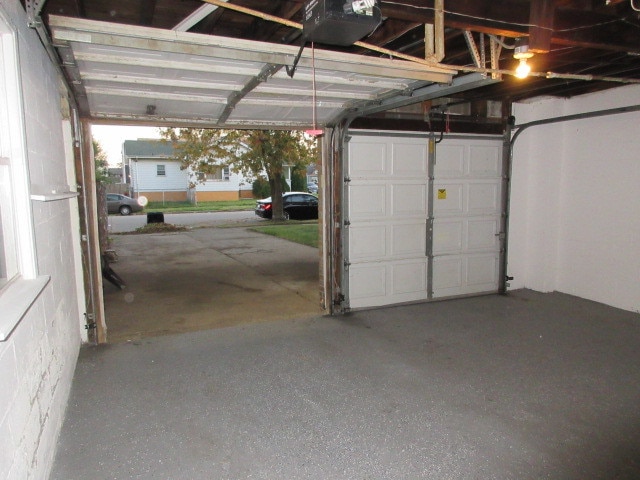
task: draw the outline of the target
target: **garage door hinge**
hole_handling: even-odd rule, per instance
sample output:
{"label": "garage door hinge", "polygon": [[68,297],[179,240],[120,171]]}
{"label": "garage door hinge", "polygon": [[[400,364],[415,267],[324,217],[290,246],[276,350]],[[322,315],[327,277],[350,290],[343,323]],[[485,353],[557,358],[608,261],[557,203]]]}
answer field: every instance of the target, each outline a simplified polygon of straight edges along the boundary
{"label": "garage door hinge", "polygon": [[348,260],[345,260],[344,263],[344,267],[347,271],[348,270],[351,264]]}
{"label": "garage door hinge", "polygon": [[352,223],[348,220],[345,220],[343,224],[345,226],[350,226],[351,224]]}
{"label": "garage door hinge", "polygon": [[84,315],[86,320],[85,329],[88,330],[95,329],[96,327],[96,323],[92,320],[95,320],[95,314],[91,313],[86,313],[86,311]]}
{"label": "garage door hinge", "polygon": [[34,29],[40,28],[42,26],[42,22],[40,18],[38,17],[29,16],[29,18],[27,24],[28,27]]}
{"label": "garage door hinge", "polygon": [[344,179],[344,183],[348,183],[351,182],[351,178],[349,177],[345,177]]}

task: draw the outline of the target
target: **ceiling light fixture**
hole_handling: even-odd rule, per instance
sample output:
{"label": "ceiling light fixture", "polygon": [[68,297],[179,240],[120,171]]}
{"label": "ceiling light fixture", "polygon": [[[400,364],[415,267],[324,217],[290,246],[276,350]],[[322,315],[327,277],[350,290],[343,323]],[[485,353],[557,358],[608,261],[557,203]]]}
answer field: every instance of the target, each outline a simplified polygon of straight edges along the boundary
{"label": "ceiling light fixture", "polygon": [[513,57],[518,60],[519,60],[519,64],[515,72],[515,76],[518,78],[523,79],[527,77],[531,71],[531,67],[527,64],[527,60],[533,57],[533,53],[529,51],[528,39],[524,38],[520,38],[516,40],[516,42]]}
{"label": "ceiling light fixture", "polygon": [[520,62],[518,66],[515,71],[515,76],[518,78],[522,79],[527,78],[531,71],[531,66],[527,64],[527,60],[525,58],[521,58],[519,62]]}

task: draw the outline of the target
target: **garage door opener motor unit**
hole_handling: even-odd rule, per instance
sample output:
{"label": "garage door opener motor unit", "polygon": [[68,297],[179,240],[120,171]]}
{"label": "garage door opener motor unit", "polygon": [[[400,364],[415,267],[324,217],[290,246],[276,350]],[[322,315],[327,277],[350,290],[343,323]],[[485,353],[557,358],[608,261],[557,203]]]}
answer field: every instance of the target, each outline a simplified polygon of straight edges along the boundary
{"label": "garage door opener motor unit", "polygon": [[311,0],[305,4],[303,27],[303,34],[308,41],[333,45],[349,46],[375,30],[381,21],[381,12],[378,0]]}

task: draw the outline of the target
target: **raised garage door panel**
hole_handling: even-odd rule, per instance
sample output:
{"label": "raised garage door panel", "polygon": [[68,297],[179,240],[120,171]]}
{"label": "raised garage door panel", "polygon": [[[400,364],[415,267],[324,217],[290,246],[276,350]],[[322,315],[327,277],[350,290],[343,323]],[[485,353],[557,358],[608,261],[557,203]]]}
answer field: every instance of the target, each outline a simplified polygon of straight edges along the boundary
{"label": "raised garage door panel", "polygon": [[[348,265],[348,299],[351,308],[361,308],[475,293],[497,291],[499,257],[501,140],[483,137],[458,139],[446,137],[436,148],[433,190],[433,232],[431,239],[427,233],[429,218],[429,158],[427,137],[371,135],[354,132],[348,144],[346,196],[348,232],[345,238]],[[429,251],[433,256],[433,267],[429,273]],[[429,293],[429,277],[433,284]]]}

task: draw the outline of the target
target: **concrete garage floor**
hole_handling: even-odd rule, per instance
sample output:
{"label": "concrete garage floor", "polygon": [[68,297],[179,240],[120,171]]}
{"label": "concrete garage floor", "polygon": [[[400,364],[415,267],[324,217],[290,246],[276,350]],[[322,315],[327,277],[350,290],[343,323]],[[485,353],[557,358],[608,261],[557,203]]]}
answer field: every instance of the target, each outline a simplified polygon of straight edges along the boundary
{"label": "concrete garage floor", "polygon": [[113,249],[118,253],[118,262],[111,265],[115,272],[126,281],[127,287],[122,291],[105,280],[104,289],[108,342],[113,343],[138,340],[144,337],[237,325],[253,322],[320,315],[319,254],[317,249],[251,231],[246,228],[200,228],[178,233],[112,236]]}
{"label": "concrete garage floor", "polygon": [[320,317],[253,324],[144,339],[140,341],[101,347],[85,347],[81,352],[51,479],[514,479],[640,479],[640,316],[562,294],[540,294],[524,290],[505,296],[490,296],[358,312],[342,317]]}

